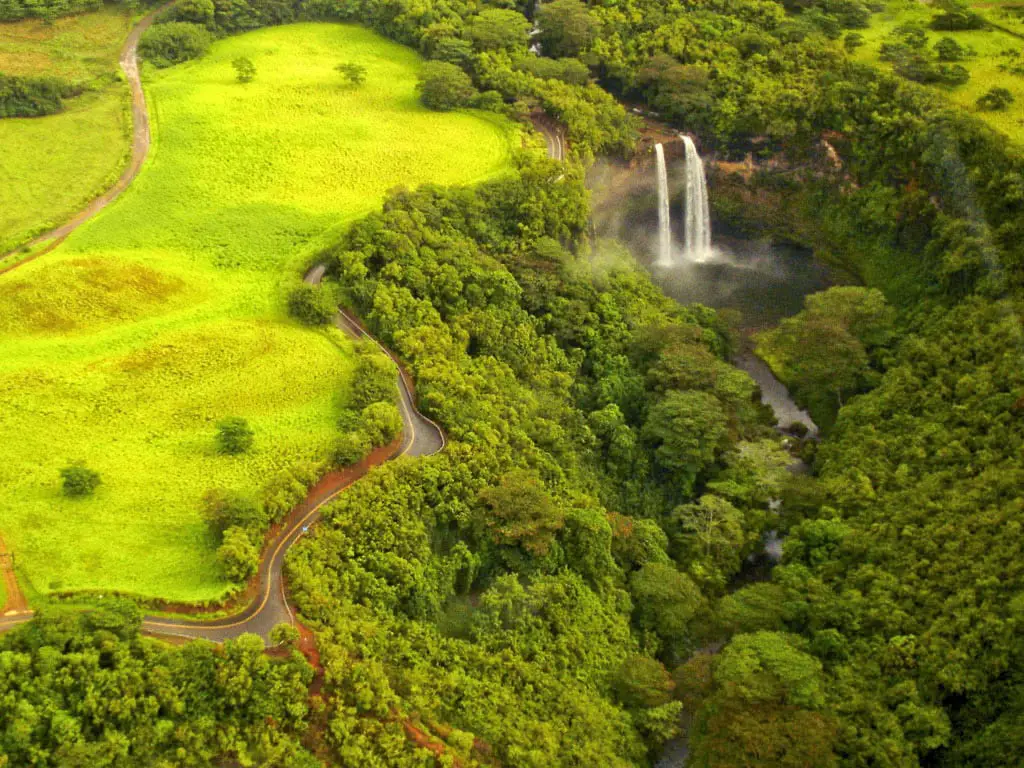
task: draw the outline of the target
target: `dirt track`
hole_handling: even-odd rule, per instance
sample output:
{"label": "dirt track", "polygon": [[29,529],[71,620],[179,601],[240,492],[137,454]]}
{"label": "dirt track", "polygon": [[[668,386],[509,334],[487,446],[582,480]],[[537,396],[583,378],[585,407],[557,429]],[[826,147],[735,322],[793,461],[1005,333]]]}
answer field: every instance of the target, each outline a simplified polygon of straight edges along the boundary
{"label": "dirt track", "polygon": [[[32,246],[47,243],[39,251],[20,261],[6,267],[0,267],[0,275],[11,271],[54,250],[76,229],[118,198],[137,176],[140,171],[148,153],[151,142],[148,111],[140,78],[137,48],[142,35],[160,13],[173,3],[168,3],[146,15],[131,30],[122,49],[119,60],[120,66],[129,83],[131,92],[133,132],[130,161],[115,184],[67,222],[59,227],[37,237],[28,244]],[[0,257],[1,259],[13,255],[17,251],[13,251]]]}

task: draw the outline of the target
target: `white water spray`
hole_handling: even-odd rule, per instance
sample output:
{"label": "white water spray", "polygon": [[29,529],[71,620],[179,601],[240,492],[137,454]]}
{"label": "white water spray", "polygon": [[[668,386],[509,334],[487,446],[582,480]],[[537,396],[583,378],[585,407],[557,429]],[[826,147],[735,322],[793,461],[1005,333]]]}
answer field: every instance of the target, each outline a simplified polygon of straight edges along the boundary
{"label": "white water spray", "polygon": [[[685,148],[685,199],[684,204],[685,228],[683,257],[687,262],[703,262],[711,257],[711,226],[706,177],[703,163],[691,138],[686,135],[682,136]],[[659,146],[659,162],[663,162],[661,158],[661,151]]]}
{"label": "white water spray", "polygon": [[655,147],[657,163],[658,207],[659,239],[659,247],[657,265],[664,267],[673,266],[670,220],[670,207],[667,170],[663,145],[659,142]]}

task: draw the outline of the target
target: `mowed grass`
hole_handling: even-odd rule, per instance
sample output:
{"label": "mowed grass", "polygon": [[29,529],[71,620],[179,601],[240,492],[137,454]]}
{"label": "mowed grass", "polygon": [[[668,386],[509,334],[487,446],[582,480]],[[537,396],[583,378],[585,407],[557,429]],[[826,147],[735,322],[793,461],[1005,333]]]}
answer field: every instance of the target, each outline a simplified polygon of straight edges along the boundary
{"label": "mowed grass", "polygon": [[130,118],[126,110],[127,85],[117,79],[119,51],[132,23],[127,13],[109,7],[96,12],[58,19],[50,25],[36,19],[0,24],[0,72],[15,75],[52,75],[87,84],[91,90],[84,95],[67,101],[67,112],[39,118],[0,120],[0,236],[0,257],[44,231],[58,226],[115,182],[129,154]]}
{"label": "mowed grass", "polygon": [[[965,85],[954,87],[937,86],[950,102],[979,117],[1017,142],[1024,142],[1024,77],[1012,75],[999,70],[999,64],[1008,60],[999,56],[1006,49],[1024,50],[1024,40],[997,29],[973,31],[939,32],[928,29],[929,49],[941,38],[948,36],[963,46],[971,46],[978,55],[960,63],[970,72],[971,78]],[[873,15],[870,28],[857,31],[864,35],[866,44],[854,52],[854,59],[890,70],[892,65],[879,59],[880,47],[895,27],[907,23],[918,23],[926,27],[937,11],[934,7],[911,0],[890,0],[884,11]],[[1016,101],[1003,111],[979,111],[976,107],[977,98],[994,86],[1005,87],[1014,94]],[[993,22],[1012,29],[1014,22],[1007,19],[999,7],[1010,3],[979,2],[971,4]]]}
{"label": "mowed grass", "polygon": [[[283,297],[305,262],[332,230],[378,206],[388,188],[427,182],[467,183],[505,172],[518,135],[512,124],[484,114],[428,112],[415,99],[418,55],[356,26],[304,24],[258,31],[218,42],[204,60],[145,75],[154,121],[154,150],[141,175],[119,200],[51,253],[0,278],[0,467],[0,528],[35,590],[99,589],[184,600],[216,599],[227,588],[216,567],[214,541],[200,513],[200,498],[208,488],[258,489],[275,471],[324,455],[333,441],[352,366],[351,344],[337,330],[306,330],[283,316]],[[247,418],[257,433],[255,449],[242,457],[220,456],[214,450],[215,423],[232,414]],[[101,473],[103,482],[93,498],[69,500],[60,495],[59,468],[79,458]],[[358,89],[346,88],[333,67],[341,61],[356,61],[367,67],[367,83]],[[237,84],[230,61],[240,55],[253,59],[259,72],[254,83]]]}

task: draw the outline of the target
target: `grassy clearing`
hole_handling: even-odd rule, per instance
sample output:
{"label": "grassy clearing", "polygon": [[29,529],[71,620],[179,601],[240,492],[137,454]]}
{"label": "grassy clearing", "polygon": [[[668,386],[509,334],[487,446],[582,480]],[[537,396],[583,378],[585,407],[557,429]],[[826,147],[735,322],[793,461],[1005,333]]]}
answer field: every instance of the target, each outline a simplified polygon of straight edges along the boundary
{"label": "grassy clearing", "polygon": [[[978,31],[940,32],[928,30],[929,49],[942,37],[949,36],[963,46],[969,46],[977,52],[977,56],[961,63],[972,74],[969,82],[962,86],[940,88],[951,102],[976,115],[1017,142],[1024,142],[1024,77],[1011,75],[999,70],[998,65],[1006,60],[999,55],[1007,49],[1024,50],[1024,40],[996,29]],[[936,12],[933,7],[911,0],[889,0],[884,11],[873,15],[870,29],[860,31],[864,36],[866,44],[855,52],[854,59],[890,70],[892,65],[879,59],[880,46],[894,28],[905,23],[918,23],[926,26]],[[976,99],[994,86],[1008,87],[1017,100],[1007,110],[995,112],[976,110]],[[1008,28],[1014,28],[1015,20],[1007,18],[1001,7],[1012,3],[979,2],[972,4],[990,20]]]}
{"label": "grassy clearing", "polygon": [[107,7],[96,12],[56,19],[50,25],[36,18],[0,24],[0,72],[15,75],[49,74],[77,82],[88,82],[116,71],[119,52],[131,26],[132,17],[121,8]]}
{"label": "grassy clearing", "polygon": [[115,182],[128,156],[130,121],[125,109],[127,87],[118,83],[96,93],[89,93],[69,101],[66,112],[48,117],[0,120],[0,228],[0,254],[7,253],[35,235],[60,225]]}
{"label": "grassy clearing", "polygon": [[[506,171],[516,136],[512,125],[483,115],[430,113],[417,104],[414,87],[420,60],[413,52],[357,27],[305,24],[258,31],[218,42],[206,58],[177,68],[145,74],[156,128],[153,154],[138,179],[120,199],[53,252],[0,279],[0,433],[8,438],[0,444],[0,528],[34,589],[115,589],[175,599],[200,600],[218,597],[226,588],[214,561],[214,546],[199,513],[199,498],[210,486],[256,489],[276,470],[322,454],[331,443],[350,370],[349,342],[336,331],[305,331],[282,316],[283,295],[326,231],[378,206],[385,191],[400,184],[470,182]],[[222,457],[214,451],[215,422],[229,415],[245,416],[258,433],[254,452],[241,457]],[[58,469],[68,460],[85,459],[104,479],[93,498],[70,501],[60,495]],[[334,65],[348,59],[367,66],[367,83],[357,90],[344,87]],[[244,55],[256,62],[257,80],[245,86],[235,82],[230,60]]]}
{"label": "grassy clearing", "polygon": [[130,122],[126,109],[127,85],[118,79],[118,54],[132,22],[128,14],[108,7],[100,11],[56,20],[51,26],[37,19],[0,24],[0,72],[18,75],[53,75],[90,85],[90,92],[69,102],[66,113],[41,118],[0,120],[0,256],[40,233],[61,224],[115,181],[128,157]]}

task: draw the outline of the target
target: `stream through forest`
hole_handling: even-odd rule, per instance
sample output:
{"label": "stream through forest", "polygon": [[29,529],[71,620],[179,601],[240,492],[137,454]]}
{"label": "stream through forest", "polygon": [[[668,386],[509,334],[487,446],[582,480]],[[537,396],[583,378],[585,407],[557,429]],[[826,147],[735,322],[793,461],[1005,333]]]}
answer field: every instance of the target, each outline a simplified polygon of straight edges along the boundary
{"label": "stream through forest", "polygon": [[[741,313],[741,327],[744,331],[744,345],[732,362],[759,385],[762,402],[771,406],[775,414],[777,426],[782,429],[796,422],[803,424],[811,436],[817,435],[817,428],[808,413],[796,404],[785,386],[775,376],[767,364],[753,353],[752,333],[771,327],[800,311],[805,295],[823,290],[838,282],[828,267],[814,260],[809,250],[737,238],[715,236],[713,255],[706,262],[694,263],[682,262],[669,266],[657,265],[653,256],[645,266],[650,270],[653,280],[668,295],[684,304],[699,303],[719,309],[731,309]],[[688,758],[687,739],[680,737],[667,742],[655,768],[684,768]],[[782,553],[782,541],[772,530],[765,538],[765,554],[769,562],[778,562]],[[790,469],[795,472],[807,471],[806,465],[797,458]]]}

